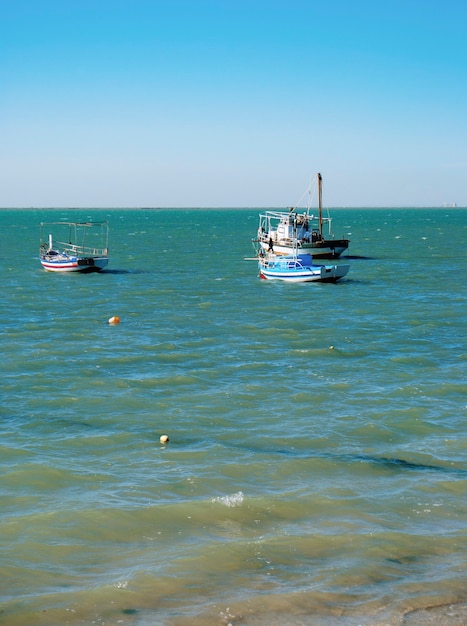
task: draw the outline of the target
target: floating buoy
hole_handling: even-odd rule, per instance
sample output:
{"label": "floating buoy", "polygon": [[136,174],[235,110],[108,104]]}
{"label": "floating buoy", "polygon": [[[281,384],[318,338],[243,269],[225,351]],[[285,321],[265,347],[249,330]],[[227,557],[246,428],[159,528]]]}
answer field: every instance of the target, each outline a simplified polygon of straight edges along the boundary
{"label": "floating buoy", "polygon": [[164,444],[169,442],[169,437],[166,435],[161,435],[160,438],[160,443]]}
{"label": "floating buoy", "polygon": [[109,318],[108,323],[111,325],[115,325],[120,323],[120,318],[117,316],[111,316],[113,317]]}
{"label": "floating buoy", "polygon": [[329,350],[333,350],[334,348],[334,347],[332,344],[330,347],[329,345]]}

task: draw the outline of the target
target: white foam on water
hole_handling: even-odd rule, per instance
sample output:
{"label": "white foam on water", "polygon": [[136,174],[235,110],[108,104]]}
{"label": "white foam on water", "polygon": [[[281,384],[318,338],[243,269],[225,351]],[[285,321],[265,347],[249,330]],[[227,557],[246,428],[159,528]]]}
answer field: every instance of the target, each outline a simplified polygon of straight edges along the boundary
{"label": "white foam on water", "polygon": [[212,497],[211,502],[216,502],[221,503],[229,507],[235,507],[239,506],[243,503],[244,499],[244,495],[242,491],[229,495],[213,498]]}

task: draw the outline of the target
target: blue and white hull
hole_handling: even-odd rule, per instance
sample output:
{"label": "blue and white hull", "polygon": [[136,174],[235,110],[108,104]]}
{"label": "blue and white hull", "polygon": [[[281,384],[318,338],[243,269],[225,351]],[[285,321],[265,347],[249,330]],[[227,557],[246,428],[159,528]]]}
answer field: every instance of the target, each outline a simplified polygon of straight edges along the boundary
{"label": "blue and white hull", "polygon": [[311,254],[298,255],[280,256],[269,254],[268,257],[259,257],[259,274],[260,278],[268,280],[278,280],[288,282],[335,282],[343,277],[349,272],[350,265],[313,265]]}

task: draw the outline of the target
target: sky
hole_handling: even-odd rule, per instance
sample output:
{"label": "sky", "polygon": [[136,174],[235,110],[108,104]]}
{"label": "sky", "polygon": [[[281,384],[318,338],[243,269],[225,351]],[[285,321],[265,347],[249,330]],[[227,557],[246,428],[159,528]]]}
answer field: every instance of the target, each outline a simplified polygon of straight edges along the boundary
{"label": "sky", "polygon": [[0,207],[289,207],[296,203],[318,171],[323,175],[323,204],[329,207],[436,206],[451,203],[467,207],[467,3],[463,0],[367,0],[0,0]]}

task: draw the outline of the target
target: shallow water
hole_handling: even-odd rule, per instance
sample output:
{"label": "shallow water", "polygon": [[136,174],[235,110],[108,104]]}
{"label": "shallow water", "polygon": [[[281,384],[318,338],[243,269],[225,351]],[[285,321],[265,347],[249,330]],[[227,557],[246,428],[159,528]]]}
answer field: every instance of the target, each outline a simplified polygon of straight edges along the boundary
{"label": "shallow water", "polygon": [[[338,284],[289,285],[258,280],[250,242],[257,227],[257,210],[31,210],[1,211],[3,296],[2,301],[1,511],[2,575],[0,621],[8,625],[103,624],[184,626],[218,624],[462,624],[465,609],[467,484],[465,296],[467,210],[461,209],[333,210],[335,233],[351,238],[348,277]],[[40,221],[109,219],[111,236],[109,269],[99,274],[56,275],[42,271],[37,257]],[[106,323],[113,314],[122,318],[118,327]],[[169,434],[170,444],[160,445],[159,435]]]}

